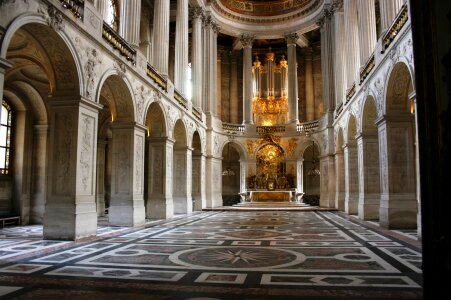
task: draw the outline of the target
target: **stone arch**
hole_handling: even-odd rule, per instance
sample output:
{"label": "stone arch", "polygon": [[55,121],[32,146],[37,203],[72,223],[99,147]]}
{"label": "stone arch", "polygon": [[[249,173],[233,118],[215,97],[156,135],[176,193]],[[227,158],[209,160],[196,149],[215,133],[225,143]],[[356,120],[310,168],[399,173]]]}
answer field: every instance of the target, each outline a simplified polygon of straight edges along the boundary
{"label": "stone arch", "polygon": [[[0,57],[11,63],[11,67],[6,71],[3,92],[4,98],[12,102],[16,112],[16,119],[13,127],[14,133],[14,140],[13,159],[14,169],[11,182],[14,191],[14,195],[12,200],[17,211],[21,215],[23,223],[44,223],[44,215],[48,220],[44,229],[46,238],[77,238],[70,226],[64,227],[60,232],[52,231],[51,222],[61,217],[50,213],[44,214],[47,207],[54,205],[59,201],[56,190],[66,195],[72,192],[69,188],[72,168],[68,167],[65,177],[51,174],[58,174],[58,169],[47,159],[54,156],[71,166],[68,162],[70,158],[61,151],[57,141],[57,129],[63,127],[64,119],[60,113],[74,117],[74,110],[63,112],[52,103],[65,104],[65,99],[72,100],[79,100],[82,87],[82,78],[80,64],[70,40],[63,31],[56,31],[49,26],[42,15],[30,14],[26,13],[11,21],[3,37],[0,53]],[[68,126],[75,123],[68,122],[66,140],[66,144],[75,145],[77,137],[71,133],[78,128]],[[58,180],[52,180],[52,176],[58,177]],[[28,204],[22,199],[30,199]]]}
{"label": "stone arch", "polygon": [[167,126],[167,119],[166,121],[165,111],[160,103],[154,102],[149,105],[146,116],[145,122],[148,132],[148,136],[153,138],[160,137],[168,137]]}
{"label": "stone arch", "polygon": [[194,210],[199,211],[206,206],[205,199],[205,185],[204,181],[205,175],[205,158],[203,155],[201,138],[199,133],[196,129],[193,134],[191,143],[192,153],[192,195]]}
{"label": "stone arch", "polygon": [[359,135],[357,137],[359,180],[359,189],[358,214],[359,218],[366,220],[375,220],[379,219],[380,198],[380,189],[379,154],[379,147],[378,132],[376,123],[377,115],[377,105],[375,100],[371,95],[364,100],[361,118],[361,127]]}
{"label": "stone arch", "polygon": [[185,214],[193,211],[191,192],[192,185],[191,181],[192,167],[192,150],[188,146],[187,129],[182,119],[178,119],[175,123],[173,131],[174,143],[172,178],[173,178],[173,192],[174,214],[183,213]]}
{"label": "stone arch", "polygon": [[411,107],[408,96],[414,89],[413,82],[413,78],[408,64],[406,64],[403,62],[397,62],[392,68],[389,72],[389,76],[387,76],[385,96],[385,114],[396,113],[403,113],[410,112]]}
{"label": "stone arch", "polygon": [[125,122],[130,123],[135,121],[134,104],[134,96],[131,85],[126,77],[122,77],[114,70],[107,70],[102,76],[99,82],[96,98],[96,102],[100,103],[102,98],[107,102],[110,109],[112,120],[114,122]]}
{"label": "stone arch", "polygon": [[415,117],[412,108],[414,104],[409,97],[414,88],[409,66],[403,62],[398,62],[393,67],[387,78],[385,100],[385,114],[382,119],[378,120],[379,158],[381,185],[381,201],[379,215],[380,225],[385,228],[417,228],[417,221],[418,203],[416,189],[417,174],[415,160],[416,147],[415,138]]}
{"label": "stone arch", "polygon": [[343,149],[344,160],[345,178],[345,211],[349,214],[357,214],[358,210],[359,179],[358,168],[358,157],[356,137],[357,130],[357,126],[356,117],[351,113],[347,121],[347,125],[345,131],[345,143]]}
{"label": "stone arch", "polygon": [[302,189],[304,193],[304,202],[312,205],[319,205],[320,197],[320,192],[321,174],[313,172],[316,170],[320,171],[320,162],[319,158],[321,149],[320,144],[314,138],[310,138],[303,143],[302,148],[302,185]]}

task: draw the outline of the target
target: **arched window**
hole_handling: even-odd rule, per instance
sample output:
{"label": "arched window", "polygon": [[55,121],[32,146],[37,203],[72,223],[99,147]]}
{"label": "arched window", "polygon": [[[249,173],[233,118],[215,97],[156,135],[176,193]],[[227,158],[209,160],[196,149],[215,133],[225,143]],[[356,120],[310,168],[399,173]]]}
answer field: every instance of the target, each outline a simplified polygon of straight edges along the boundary
{"label": "arched window", "polygon": [[11,108],[7,102],[3,100],[1,111],[0,122],[1,120],[0,135],[0,174],[5,174],[3,175],[9,174],[10,150],[11,132],[12,111]]}
{"label": "arched window", "polygon": [[119,29],[119,0],[109,0],[108,3],[108,11],[106,21],[107,23],[113,30],[118,31]]}

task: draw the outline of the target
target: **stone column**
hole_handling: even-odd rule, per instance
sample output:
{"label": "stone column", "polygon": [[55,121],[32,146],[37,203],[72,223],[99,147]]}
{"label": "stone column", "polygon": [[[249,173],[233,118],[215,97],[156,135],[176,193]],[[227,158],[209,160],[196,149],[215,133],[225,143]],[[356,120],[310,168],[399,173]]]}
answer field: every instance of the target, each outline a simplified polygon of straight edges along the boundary
{"label": "stone column", "polygon": [[237,124],[238,124],[238,79],[237,58],[235,54],[232,54],[231,58],[230,77],[230,109],[229,113],[230,119],[230,123]]}
{"label": "stone column", "polygon": [[144,156],[145,134],[145,127],[133,124],[112,123],[111,127],[112,135],[112,150],[113,154],[112,161],[112,170],[111,197],[109,211],[109,224],[116,226],[136,226],[144,224],[145,220],[144,193]]}
{"label": "stone column", "polygon": [[297,73],[296,50],[296,43],[300,36],[296,33],[291,33],[284,36],[287,43],[287,49],[288,71],[288,123],[299,123],[298,116],[298,101],[297,78]]}
{"label": "stone column", "polygon": [[222,162],[221,158],[211,156],[207,156],[206,161],[206,207],[211,208],[215,207],[222,206],[222,193],[221,195],[222,187],[222,177],[221,173],[222,167]]}
{"label": "stone column", "polygon": [[0,100],[2,103],[3,99],[4,85],[5,79],[5,75],[6,71],[13,65],[10,62],[5,59],[0,57]]}
{"label": "stone column", "polygon": [[170,7],[170,1],[164,0],[154,0],[154,19],[153,48],[153,66],[164,76],[168,76],[168,70],[169,38],[169,29]]}
{"label": "stone column", "polygon": [[343,146],[344,152],[345,178],[345,212],[349,214],[357,214],[358,212],[358,163],[356,144],[355,140],[346,142],[348,143]]}
{"label": "stone column", "polygon": [[398,115],[396,120],[386,116],[384,119],[377,120],[379,143],[379,158],[381,182],[381,197],[379,217],[379,223],[381,227],[390,229],[411,228],[417,228],[417,204],[415,185],[415,171],[412,120],[413,116],[405,116],[404,119]]}
{"label": "stone column", "polygon": [[359,33],[357,9],[357,0],[344,0],[344,18],[345,24],[344,49],[344,53],[346,53],[346,60],[345,58],[346,66],[346,88],[349,89],[355,81],[356,76],[359,71],[360,64],[359,47]]}
{"label": "stone column", "polygon": [[188,51],[189,46],[188,35],[188,0],[177,0],[176,21],[176,27],[175,50],[175,70],[174,83],[175,87],[182,95],[186,96],[187,86]]}
{"label": "stone column", "polygon": [[192,185],[191,181],[192,171],[192,148],[186,147],[181,148],[174,148],[174,152],[173,159],[174,162],[173,167],[173,192],[174,214],[185,214],[189,213],[193,211],[191,193]]}
{"label": "stone column", "polygon": [[381,24],[381,32],[382,34],[386,32],[386,31],[390,26],[394,20],[397,14],[400,10],[402,6],[404,1],[402,0],[380,0],[380,4]]}
{"label": "stone column", "polygon": [[325,10],[324,14],[318,23],[321,29],[321,72],[323,95],[323,99],[325,111],[329,112],[333,112],[335,108],[335,97],[334,95],[335,91],[334,87],[333,54],[333,41],[332,32],[331,15],[329,10]]}
{"label": "stone column", "polygon": [[121,6],[120,11],[119,34],[134,48],[139,48],[140,36],[140,29],[141,7],[141,0],[129,0],[127,1],[120,1]]}
{"label": "stone column", "polygon": [[375,179],[379,178],[379,154],[377,134],[361,134],[357,137],[358,155],[359,181],[359,191],[358,214],[359,218],[365,220],[379,220],[380,189],[380,181]]}
{"label": "stone column", "polygon": [[97,213],[98,216],[105,216],[105,161],[106,163],[105,150],[107,141],[103,140],[98,140],[97,147],[97,173],[96,177],[97,189],[96,195]]}
{"label": "stone column", "polygon": [[173,170],[172,166],[173,158],[173,150],[174,140],[164,137],[160,138],[150,138],[148,141],[149,148],[148,155],[149,166],[148,167],[148,190],[147,209],[146,214],[148,218],[168,219],[173,216],[174,209],[172,192],[173,188]]}
{"label": "stone column", "polygon": [[104,21],[105,20],[108,14],[108,0],[96,0],[95,2],[95,6],[96,8],[100,13]]}
{"label": "stone column", "polygon": [[335,174],[334,157],[331,155],[327,155],[320,158],[320,206],[322,207],[335,208]]}
{"label": "stone column", "polygon": [[375,4],[375,0],[358,0],[358,13],[359,35],[359,39],[360,61],[361,65],[365,64],[373,52],[377,43],[376,28]]}
{"label": "stone column", "polygon": [[74,240],[85,237],[96,235],[97,230],[96,195],[95,183],[96,169],[96,155],[98,112],[100,106],[92,101],[82,98],[78,101],[67,101],[60,99],[52,99],[49,104],[49,117],[50,131],[48,171],[47,190],[47,196],[45,209],[43,239]]}
{"label": "stone column", "polygon": [[243,47],[243,124],[253,124],[253,113],[252,109],[253,105],[252,88],[252,44],[255,37],[249,34],[243,34],[239,37]]}
{"label": "stone column", "polygon": [[194,7],[191,11],[192,23],[192,54],[191,64],[192,72],[192,94],[193,104],[195,108],[202,109],[202,89],[203,83],[202,79],[203,73],[203,59],[202,26],[202,20],[203,12],[202,8],[198,7]]}
{"label": "stone column", "polygon": [[46,173],[47,159],[47,149],[48,125],[33,125],[33,143],[34,147],[33,156],[32,187],[30,203],[30,223],[37,224],[42,224],[44,219],[46,196],[46,179],[47,171]]}
{"label": "stone column", "polygon": [[335,180],[336,178],[335,187],[335,208],[342,211],[345,210],[345,181],[344,160],[343,153],[338,151],[335,155]]}
{"label": "stone column", "polygon": [[345,50],[345,43],[347,42],[345,38],[345,34],[344,17],[343,8],[339,6],[335,10],[332,18],[333,26],[333,34],[334,38],[333,40],[334,60],[333,58],[334,66],[334,72],[335,94],[335,107],[339,107],[340,103],[345,102],[346,72],[346,61],[345,57],[348,57],[344,50]]}
{"label": "stone column", "polygon": [[204,110],[208,115],[213,116],[215,115],[216,106],[217,90],[217,46],[216,48],[217,40],[217,33],[219,28],[216,24],[211,18],[211,15],[204,18],[205,27],[204,34],[205,38],[204,73],[204,93],[203,97],[204,103]]}
{"label": "stone column", "polygon": [[417,231],[418,239],[422,240],[422,227],[421,222],[422,224],[421,211],[421,193],[420,170],[419,153],[418,121],[417,105],[416,96],[416,91],[413,91],[409,96],[409,100],[413,106],[413,113],[415,117],[415,144],[414,142],[415,148],[415,163],[416,193],[418,206],[417,221]]}
{"label": "stone column", "polygon": [[315,118],[314,96],[313,77],[312,56],[313,52],[310,48],[305,51],[305,82],[306,104],[306,121],[313,121]]}

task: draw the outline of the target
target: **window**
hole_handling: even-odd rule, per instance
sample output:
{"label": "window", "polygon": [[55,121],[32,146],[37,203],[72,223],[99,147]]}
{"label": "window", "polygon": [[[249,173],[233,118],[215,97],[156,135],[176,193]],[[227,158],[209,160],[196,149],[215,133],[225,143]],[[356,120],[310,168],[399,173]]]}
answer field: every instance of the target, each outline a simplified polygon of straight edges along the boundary
{"label": "window", "polygon": [[12,112],[10,107],[7,102],[3,101],[2,106],[0,119],[1,123],[0,132],[0,174],[9,174],[10,149],[11,133],[11,126]]}
{"label": "window", "polygon": [[108,10],[107,15],[106,22],[113,30],[118,31],[119,29],[119,0],[109,0],[108,3]]}

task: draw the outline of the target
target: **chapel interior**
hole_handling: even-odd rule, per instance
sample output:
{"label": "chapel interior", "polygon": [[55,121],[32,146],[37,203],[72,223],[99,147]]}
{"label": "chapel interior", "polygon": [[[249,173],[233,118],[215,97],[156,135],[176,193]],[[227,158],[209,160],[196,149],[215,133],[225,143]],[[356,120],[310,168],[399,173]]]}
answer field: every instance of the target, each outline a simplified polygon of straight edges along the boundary
{"label": "chapel interior", "polygon": [[7,299],[49,299],[66,295],[67,299],[238,299],[289,299],[427,299],[434,293],[449,297],[451,246],[447,175],[450,165],[451,4],[442,1],[392,0],[0,0],[0,94],[2,101],[0,124],[0,297]]}

